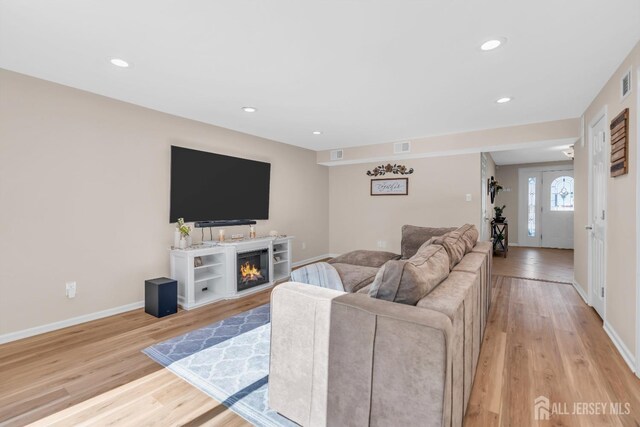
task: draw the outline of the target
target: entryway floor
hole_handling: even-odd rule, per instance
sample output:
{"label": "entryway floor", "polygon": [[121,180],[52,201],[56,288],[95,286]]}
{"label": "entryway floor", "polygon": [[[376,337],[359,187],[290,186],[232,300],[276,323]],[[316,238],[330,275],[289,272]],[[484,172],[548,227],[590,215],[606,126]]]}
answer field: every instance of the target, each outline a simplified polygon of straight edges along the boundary
{"label": "entryway floor", "polygon": [[510,247],[506,259],[499,255],[494,256],[493,261],[493,275],[531,279],[550,282],[572,283],[574,274],[573,263],[573,259],[574,251],[565,249],[533,248],[527,247]]}

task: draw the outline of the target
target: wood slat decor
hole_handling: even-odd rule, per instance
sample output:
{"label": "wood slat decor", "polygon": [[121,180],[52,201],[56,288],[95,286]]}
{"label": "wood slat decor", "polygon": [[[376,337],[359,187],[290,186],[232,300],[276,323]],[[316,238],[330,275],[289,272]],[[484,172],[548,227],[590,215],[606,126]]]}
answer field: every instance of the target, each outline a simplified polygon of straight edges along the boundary
{"label": "wood slat decor", "polygon": [[610,126],[611,136],[611,164],[610,171],[612,177],[620,176],[628,173],[629,151],[628,143],[629,109],[627,108],[621,112],[618,116],[613,119]]}

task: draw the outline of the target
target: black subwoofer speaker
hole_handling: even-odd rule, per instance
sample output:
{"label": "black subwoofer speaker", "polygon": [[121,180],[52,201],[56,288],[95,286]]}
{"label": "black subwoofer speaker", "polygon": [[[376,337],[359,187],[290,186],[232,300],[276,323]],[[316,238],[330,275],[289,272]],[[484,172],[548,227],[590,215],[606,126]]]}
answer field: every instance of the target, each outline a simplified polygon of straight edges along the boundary
{"label": "black subwoofer speaker", "polygon": [[159,318],[168,315],[177,313],[177,281],[163,277],[145,281],[145,312]]}

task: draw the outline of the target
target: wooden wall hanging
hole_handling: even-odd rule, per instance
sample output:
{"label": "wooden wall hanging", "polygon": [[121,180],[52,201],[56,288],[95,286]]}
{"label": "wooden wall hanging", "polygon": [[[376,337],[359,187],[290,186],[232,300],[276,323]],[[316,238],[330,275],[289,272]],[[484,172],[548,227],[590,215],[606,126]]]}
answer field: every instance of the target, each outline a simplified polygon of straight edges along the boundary
{"label": "wooden wall hanging", "polygon": [[629,134],[628,130],[629,126],[629,109],[627,108],[612,120],[610,127],[611,135],[611,165],[610,169],[611,177],[617,177],[628,173],[629,159],[629,151],[628,142]]}

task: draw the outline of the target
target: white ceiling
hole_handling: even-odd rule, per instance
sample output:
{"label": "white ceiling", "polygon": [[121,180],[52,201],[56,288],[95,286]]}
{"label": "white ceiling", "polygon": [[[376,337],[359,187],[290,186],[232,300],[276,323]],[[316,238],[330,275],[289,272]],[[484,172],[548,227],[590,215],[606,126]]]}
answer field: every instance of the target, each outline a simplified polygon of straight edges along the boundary
{"label": "white ceiling", "polygon": [[[166,112],[316,150],[404,140],[418,137],[576,117],[582,113],[640,37],[640,2],[636,0],[543,0],[527,2],[508,0],[320,0],[215,0],[110,0],[4,0],[0,2],[0,67]],[[490,37],[507,36],[507,45],[491,52],[480,52],[479,45]],[[110,57],[122,57],[134,65],[128,69],[119,69],[109,64]],[[501,96],[513,96],[513,102],[499,106],[494,101]],[[240,111],[243,106],[256,106],[259,112],[251,114]],[[323,135],[312,135],[313,130],[321,130]]]}
{"label": "white ceiling", "polygon": [[564,161],[572,160],[562,152],[570,149],[571,145],[554,143],[556,144],[539,144],[525,148],[492,152],[490,153],[496,165],[509,165],[547,162]]}

